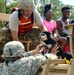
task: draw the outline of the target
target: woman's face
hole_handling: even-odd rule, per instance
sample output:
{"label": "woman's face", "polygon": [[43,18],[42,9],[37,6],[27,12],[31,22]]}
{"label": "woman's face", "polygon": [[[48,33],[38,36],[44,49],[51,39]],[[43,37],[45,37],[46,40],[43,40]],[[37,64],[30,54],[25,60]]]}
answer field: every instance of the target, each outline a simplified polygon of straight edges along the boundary
{"label": "woman's face", "polygon": [[46,18],[52,19],[53,17],[53,11],[51,9],[49,10],[45,13]]}
{"label": "woman's face", "polygon": [[29,17],[31,16],[33,10],[23,10],[23,15]]}

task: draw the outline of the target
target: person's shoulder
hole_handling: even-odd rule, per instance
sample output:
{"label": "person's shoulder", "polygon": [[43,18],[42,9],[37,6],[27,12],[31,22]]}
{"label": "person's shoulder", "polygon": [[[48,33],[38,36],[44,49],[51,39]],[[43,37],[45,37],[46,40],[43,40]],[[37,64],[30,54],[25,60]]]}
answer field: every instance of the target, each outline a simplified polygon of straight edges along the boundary
{"label": "person's shoulder", "polygon": [[61,18],[60,18],[56,20],[56,22],[57,24],[61,24]]}
{"label": "person's shoulder", "polygon": [[54,20],[50,21],[56,23],[56,21]]}
{"label": "person's shoulder", "polygon": [[35,13],[39,11],[36,9],[33,10],[34,14]]}
{"label": "person's shoulder", "polygon": [[19,14],[18,13],[18,11],[14,11],[11,15],[11,16]]}
{"label": "person's shoulder", "polygon": [[46,21],[46,19],[44,18],[41,19],[44,21]]}
{"label": "person's shoulder", "polygon": [[39,13],[37,9],[36,9],[33,10],[34,15],[40,14]]}
{"label": "person's shoulder", "polygon": [[18,17],[18,11],[14,11],[10,16],[10,18],[12,18],[15,17],[13,18]]}
{"label": "person's shoulder", "polygon": [[60,18],[55,21],[57,22],[61,22],[61,18]]}
{"label": "person's shoulder", "polygon": [[10,16],[9,20],[19,20],[18,17],[18,11],[14,11]]}

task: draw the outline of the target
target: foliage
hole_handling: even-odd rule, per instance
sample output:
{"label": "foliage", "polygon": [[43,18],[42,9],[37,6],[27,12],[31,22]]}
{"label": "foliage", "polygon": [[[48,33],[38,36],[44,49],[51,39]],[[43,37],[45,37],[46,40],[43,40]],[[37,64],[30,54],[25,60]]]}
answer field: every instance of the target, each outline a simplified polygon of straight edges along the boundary
{"label": "foliage", "polygon": [[74,19],[74,6],[70,6],[70,11],[71,11],[70,15],[70,19]]}
{"label": "foliage", "polygon": [[[4,0],[0,0],[0,13],[5,13],[5,5]],[[4,22],[0,21],[0,28],[4,26]]]}
{"label": "foliage", "polygon": [[[44,12],[44,8],[45,4],[49,4],[50,3],[51,4],[54,15],[53,19],[56,20],[60,18],[62,14],[61,13],[61,9],[64,5],[65,6],[61,1],[57,0],[35,0],[35,3],[37,1],[39,3],[36,3],[37,7],[37,9],[40,13],[42,17],[44,14],[43,10]],[[68,5],[66,6],[69,6],[71,11],[70,18],[70,19],[74,18],[74,10],[73,12],[74,6]]]}
{"label": "foliage", "polygon": [[[45,5],[50,3],[52,7],[53,13],[54,11],[54,15],[53,19],[56,20],[60,18],[61,16],[61,10],[62,6],[65,6],[61,1],[57,0],[34,0],[35,2],[36,8],[40,13],[43,18],[44,13],[43,10],[44,12],[44,7]],[[10,14],[13,7],[18,6],[18,4],[17,0],[11,0],[13,1],[9,0],[0,0],[0,12],[5,13],[9,13]],[[73,19],[74,17],[74,12],[73,8],[74,10],[74,6],[68,5],[71,9],[69,10],[71,10],[70,19]],[[3,23],[0,22],[0,26],[2,26],[6,23],[1,22]]]}
{"label": "foliage", "polygon": [[0,0],[0,12],[3,13],[5,12],[5,5],[4,0]]}
{"label": "foliage", "polygon": [[12,8],[18,6],[18,3],[16,2],[14,3],[13,3],[10,5],[6,6],[6,10],[7,8],[6,12],[9,14],[11,14]]}
{"label": "foliage", "polygon": [[[4,1],[0,1],[0,8],[1,6],[0,11],[2,13],[11,14],[12,8],[18,5],[18,3],[16,2],[12,3],[9,5],[6,4],[8,3],[4,3]],[[0,29],[5,26],[6,22],[4,22],[0,21]],[[9,0],[6,1],[7,2]]]}

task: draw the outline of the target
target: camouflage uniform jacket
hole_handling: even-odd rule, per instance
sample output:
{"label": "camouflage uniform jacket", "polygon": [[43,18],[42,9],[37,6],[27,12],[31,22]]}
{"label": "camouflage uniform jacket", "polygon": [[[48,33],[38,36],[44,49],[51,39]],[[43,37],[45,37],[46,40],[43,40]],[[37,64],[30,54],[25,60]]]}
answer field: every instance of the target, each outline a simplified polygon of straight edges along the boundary
{"label": "camouflage uniform jacket", "polygon": [[44,63],[46,63],[46,59],[45,56],[44,56],[40,54],[34,56],[32,55],[32,51],[30,52],[28,52],[24,54],[24,58],[19,59],[13,62],[8,61],[10,62],[4,62],[2,68],[2,74],[0,75],[36,75],[37,72],[40,66]]}

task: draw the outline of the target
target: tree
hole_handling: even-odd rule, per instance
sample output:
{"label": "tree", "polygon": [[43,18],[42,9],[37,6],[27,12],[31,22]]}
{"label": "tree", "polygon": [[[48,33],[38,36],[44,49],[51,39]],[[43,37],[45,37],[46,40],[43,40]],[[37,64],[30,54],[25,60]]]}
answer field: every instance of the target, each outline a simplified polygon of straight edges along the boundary
{"label": "tree", "polygon": [[61,7],[65,5],[61,3],[63,2],[61,2],[58,0],[50,0],[51,6],[52,4],[52,9],[54,14],[53,19],[56,20],[60,18],[61,14]]}
{"label": "tree", "polygon": [[[44,15],[44,7],[45,5],[50,3],[51,4],[52,9],[54,13],[54,17],[53,18],[55,20],[59,19],[61,17],[61,8],[62,8],[62,6],[64,6],[64,4],[61,1],[58,0],[34,0],[36,5],[36,8],[38,10],[43,18],[43,15]],[[18,3],[17,0],[0,0],[0,11],[1,13],[10,13],[11,14],[12,8],[16,6],[18,6]],[[71,9],[70,10],[71,10],[70,19],[73,19],[74,18],[74,10],[73,9],[74,9],[74,6],[68,5]],[[2,24],[3,24],[3,23]],[[1,25],[0,25],[1,26]],[[2,26],[3,26],[3,25]]]}
{"label": "tree", "polygon": [[5,9],[6,13],[12,13],[10,12],[12,7],[17,6],[17,3],[19,3],[15,0],[4,0],[5,5]]}
{"label": "tree", "polygon": [[4,0],[0,0],[0,12],[4,13],[5,11],[5,7]]}
{"label": "tree", "polygon": [[71,20],[74,19],[74,6],[70,6],[70,18]]}
{"label": "tree", "polygon": [[[4,0],[0,0],[0,13],[5,13],[5,9]],[[0,21],[0,28],[4,26],[3,25],[6,23],[1,21]]]}

